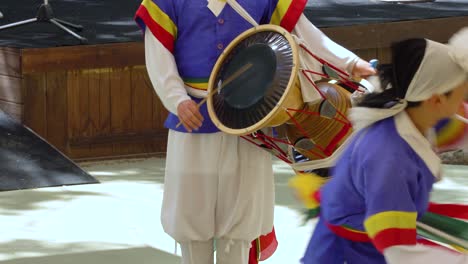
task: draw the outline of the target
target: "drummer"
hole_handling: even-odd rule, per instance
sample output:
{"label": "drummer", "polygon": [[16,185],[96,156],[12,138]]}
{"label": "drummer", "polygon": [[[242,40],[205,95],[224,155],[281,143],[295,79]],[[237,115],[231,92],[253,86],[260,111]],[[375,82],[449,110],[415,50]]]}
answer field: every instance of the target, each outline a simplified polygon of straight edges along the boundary
{"label": "drummer", "polygon": [[[161,220],[164,230],[181,245],[183,264],[202,264],[213,263],[214,240],[216,239],[217,263],[243,264],[248,262],[251,241],[262,235],[269,234],[273,227],[274,187],[271,155],[238,137],[220,132],[210,119],[205,104],[198,108],[197,104],[206,96],[207,82],[213,67],[226,46],[238,35],[252,26],[243,18],[224,0],[196,0],[185,1],[164,0],[144,0],[134,17],[144,32],[146,64],[149,76],[157,94],[170,113],[164,125],[169,129],[166,162],[166,170]],[[373,68],[366,62],[328,38],[312,24],[302,13],[306,5],[307,0],[238,0],[239,5],[259,24],[272,24],[279,25],[303,38],[316,54],[354,75],[367,75],[375,73]]]}
{"label": "drummer", "polygon": [[382,263],[399,264],[434,263],[468,264],[468,255],[459,254],[444,248],[418,245],[416,230],[417,220],[426,212],[433,183],[441,178],[441,163],[426,136],[432,127],[440,120],[451,117],[456,114],[468,92],[468,27],[460,32],[446,45],[425,39],[411,39],[400,42],[392,46],[392,66],[385,66],[380,69],[381,82],[375,84],[384,88],[383,92],[369,94],[354,108],[350,109],[350,117],[357,134],[351,141],[332,173],[332,179],[320,189],[320,218],[303,260],[304,264]]}

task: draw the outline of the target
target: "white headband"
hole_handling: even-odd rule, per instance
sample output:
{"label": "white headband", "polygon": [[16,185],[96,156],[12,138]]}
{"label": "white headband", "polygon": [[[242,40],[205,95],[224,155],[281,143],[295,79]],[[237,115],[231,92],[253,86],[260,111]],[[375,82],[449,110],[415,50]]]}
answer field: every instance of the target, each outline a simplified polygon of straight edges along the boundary
{"label": "white headband", "polygon": [[453,36],[447,45],[436,42],[430,40],[426,40],[427,44],[423,59],[409,86],[404,99],[390,108],[378,108],[356,107],[350,109],[349,116],[355,130],[364,128],[378,121],[395,115],[404,110],[409,102],[417,102],[426,100],[435,94],[442,94],[447,93],[461,84],[468,79],[468,26]]}
{"label": "white headband", "polygon": [[428,99],[435,94],[445,94],[458,86],[466,80],[468,73],[451,57],[453,47],[429,40],[428,39],[425,53],[419,69],[415,74],[409,86],[404,99],[410,102],[420,102]]}

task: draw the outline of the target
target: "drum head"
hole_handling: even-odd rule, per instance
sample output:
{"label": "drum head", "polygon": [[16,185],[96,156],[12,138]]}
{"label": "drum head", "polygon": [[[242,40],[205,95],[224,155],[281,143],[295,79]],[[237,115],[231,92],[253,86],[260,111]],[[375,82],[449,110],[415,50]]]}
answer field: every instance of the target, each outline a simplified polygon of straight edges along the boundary
{"label": "drum head", "polygon": [[[278,106],[292,79],[296,76],[295,61],[295,48],[291,44],[292,37],[284,35],[284,29],[268,25],[267,28],[246,31],[231,43],[218,61],[210,78],[209,91],[221,87],[219,91],[208,98],[208,107],[215,122],[221,130],[227,129],[240,130],[247,129],[251,132],[258,130],[255,126],[262,123]],[[238,76],[231,81],[227,81],[232,76]],[[250,65],[245,71],[241,71],[246,65]]]}

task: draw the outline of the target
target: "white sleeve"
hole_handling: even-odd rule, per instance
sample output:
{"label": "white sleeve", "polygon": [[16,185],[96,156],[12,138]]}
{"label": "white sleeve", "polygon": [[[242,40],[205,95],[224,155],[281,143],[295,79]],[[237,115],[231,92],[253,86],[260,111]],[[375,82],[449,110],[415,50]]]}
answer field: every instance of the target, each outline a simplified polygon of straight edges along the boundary
{"label": "white sleeve", "polygon": [[399,264],[403,263],[408,264],[438,264],[442,263],[451,264],[468,264],[468,255],[460,253],[452,252],[448,250],[442,248],[430,246],[422,245],[416,245],[414,246],[393,246],[385,249],[383,253],[388,264]]}
{"label": "white sleeve", "polygon": [[146,65],[149,77],[156,92],[165,107],[172,113],[177,114],[177,108],[180,102],[190,99],[184,87],[184,83],[178,72],[174,57],[153,35],[150,30],[146,30],[145,35],[145,53]]}
{"label": "white sleeve", "polygon": [[305,42],[314,54],[332,64],[350,73],[359,58],[357,55],[333,41],[329,38],[321,31],[310,22],[304,14],[302,14],[295,27],[293,33]]}

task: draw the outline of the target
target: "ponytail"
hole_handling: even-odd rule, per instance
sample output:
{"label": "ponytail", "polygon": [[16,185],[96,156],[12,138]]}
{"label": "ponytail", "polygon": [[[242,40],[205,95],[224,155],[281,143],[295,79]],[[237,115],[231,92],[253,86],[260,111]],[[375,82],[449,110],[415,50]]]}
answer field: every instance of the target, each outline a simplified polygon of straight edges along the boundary
{"label": "ponytail", "polygon": [[[378,74],[381,82],[381,86],[384,90],[379,93],[373,93],[367,94],[364,99],[357,105],[361,107],[378,108],[389,108],[391,107],[405,97],[407,90],[423,59],[426,47],[426,39],[410,39],[393,44],[391,48],[392,54],[392,64],[385,64],[378,67]],[[408,102],[408,107],[413,107],[419,105],[419,102]]]}

